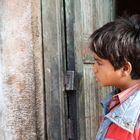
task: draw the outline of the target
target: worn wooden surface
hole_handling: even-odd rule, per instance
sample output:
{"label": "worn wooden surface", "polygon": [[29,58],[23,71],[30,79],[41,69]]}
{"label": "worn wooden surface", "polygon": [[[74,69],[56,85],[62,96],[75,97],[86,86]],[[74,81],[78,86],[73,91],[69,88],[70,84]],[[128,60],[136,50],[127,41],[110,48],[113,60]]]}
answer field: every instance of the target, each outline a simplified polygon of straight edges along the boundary
{"label": "worn wooden surface", "polygon": [[[78,140],[95,140],[96,131],[99,125],[101,112],[100,101],[106,95],[105,93],[110,91],[110,88],[102,88],[95,82],[95,78],[92,69],[92,63],[93,61],[92,54],[88,52],[89,38],[90,34],[96,29],[114,18],[115,0],[76,0],[72,1],[68,0],[63,1],[61,0],[42,0],[42,6],[39,0],[25,0],[21,1],[15,0],[11,1],[5,0],[1,0],[0,5],[0,73],[0,140],[67,140],[67,102],[66,95],[64,92],[64,74],[66,69],[66,54],[65,47],[69,49],[73,48],[75,49],[75,53],[67,59],[69,61],[71,61],[71,57],[75,56],[75,67],[78,79],[76,96],[77,106],[74,107],[77,109],[77,126]],[[42,22],[41,19],[41,11],[42,13]],[[67,67],[71,67],[69,64]]]}
{"label": "worn wooden surface", "polygon": [[46,130],[47,136],[46,134],[46,139],[51,140],[65,140],[66,138],[65,118],[64,103],[64,82],[63,84],[64,76],[64,70],[63,59],[64,53],[62,56],[63,50],[63,41],[64,43],[63,36],[63,9],[63,5],[62,0],[43,0],[42,7],[43,28],[43,39],[44,55],[44,59],[45,79],[45,93],[46,99],[45,97],[46,103]]}
{"label": "worn wooden surface", "polygon": [[98,107],[99,107],[98,104],[99,100],[98,99],[97,88],[97,84],[94,79],[95,79],[93,71],[93,69],[92,65],[86,64],[85,64],[83,69],[84,77],[84,103],[85,107],[84,105],[85,111],[85,126],[86,140],[94,140],[95,138],[96,133],[98,128],[99,122],[99,116],[98,118],[99,114]]}

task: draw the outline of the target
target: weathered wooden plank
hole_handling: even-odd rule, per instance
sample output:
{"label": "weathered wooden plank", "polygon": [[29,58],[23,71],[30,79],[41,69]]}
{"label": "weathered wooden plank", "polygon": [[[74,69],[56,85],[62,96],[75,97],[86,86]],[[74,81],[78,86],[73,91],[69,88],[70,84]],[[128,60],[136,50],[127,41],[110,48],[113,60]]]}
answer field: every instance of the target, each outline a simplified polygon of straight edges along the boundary
{"label": "weathered wooden plank", "polygon": [[64,42],[63,35],[64,37],[63,30],[64,27],[63,22],[63,1],[61,0],[56,0],[58,1],[52,0],[43,0],[42,7],[43,28],[43,38],[44,54],[44,58],[45,78],[45,91],[46,99],[45,97],[46,103],[46,122],[47,138],[45,139],[52,140],[65,140],[66,138],[65,118],[64,101],[64,96],[63,87],[64,83],[63,82],[64,78],[63,71],[64,73],[63,57],[61,56],[64,56],[63,51],[63,44],[62,39]]}
{"label": "weathered wooden plank", "polygon": [[86,130],[85,128],[86,134],[86,140],[97,139],[95,138],[96,134],[96,133],[98,126],[97,124],[96,126],[95,123],[96,121],[96,125],[98,121],[98,108],[95,106],[97,106],[97,102],[98,102],[96,99],[97,95],[95,91],[95,88],[97,85],[95,82],[93,71],[93,69],[92,65],[86,64],[85,64],[83,69],[84,73],[84,93],[85,109],[85,124]]}
{"label": "weathered wooden plank", "polygon": [[87,0],[89,1],[85,0],[81,0],[81,13],[82,11],[81,15],[82,31],[82,35],[81,33],[82,39],[88,40],[86,39],[90,37],[89,36],[92,32],[94,27],[95,28],[96,28],[95,25],[94,23],[93,25],[93,21],[96,20],[96,16],[94,10],[95,12],[95,6],[94,8],[95,3],[94,5],[95,1],[93,0]]}
{"label": "weathered wooden plank", "polygon": [[[81,44],[82,44],[81,42],[83,38],[82,39],[83,34],[83,30],[82,29],[83,23],[80,21],[82,20],[81,16],[83,13],[83,11],[81,9],[81,0],[77,0],[75,1],[74,2],[74,20],[75,18],[74,27],[74,39],[75,55],[75,59],[76,63],[75,67],[77,74],[78,82],[76,94],[77,98],[77,123],[78,127],[77,128],[78,136],[78,140],[86,140],[85,122],[85,116],[84,111],[85,113],[84,98],[83,81],[83,64],[81,55],[82,51]],[[88,32],[84,33],[87,34],[87,33]],[[84,19],[86,19],[85,17]]]}
{"label": "weathered wooden plank", "polygon": [[95,7],[96,19],[96,28],[98,28],[102,26],[104,24],[108,22],[113,20],[115,15],[115,0],[95,0],[95,5],[94,9]]}
{"label": "weathered wooden plank", "polygon": [[0,139],[3,140],[34,140],[36,139],[36,114],[35,109],[36,111],[35,104],[35,83],[34,62],[33,49],[32,22],[32,2],[34,2],[30,0],[26,1],[21,1],[15,0],[11,1],[5,0],[0,0],[0,20],[1,18],[0,33],[1,37],[0,44],[0,73],[1,73],[0,78],[0,90],[0,131]]}

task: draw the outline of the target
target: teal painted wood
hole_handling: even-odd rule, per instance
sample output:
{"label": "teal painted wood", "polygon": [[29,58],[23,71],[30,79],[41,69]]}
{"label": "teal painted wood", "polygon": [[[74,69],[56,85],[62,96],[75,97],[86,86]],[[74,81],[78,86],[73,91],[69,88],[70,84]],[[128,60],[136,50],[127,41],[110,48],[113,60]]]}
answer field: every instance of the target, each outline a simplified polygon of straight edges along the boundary
{"label": "teal painted wood", "polygon": [[63,59],[64,53],[63,55],[64,36],[63,29],[64,31],[64,27],[63,14],[64,16],[63,9],[63,1],[61,0],[43,0],[42,3],[42,18],[43,24],[42,22],[43,30],[43,38],[44,58],[44,66],[45,78],[44,76],[45,82],[45,93],[46,99],[45,97],[46,105],[46,139],[51,140],[66,140],[66,129],[65,125],[66,125],[65,119],[64,94],[64,68]]}

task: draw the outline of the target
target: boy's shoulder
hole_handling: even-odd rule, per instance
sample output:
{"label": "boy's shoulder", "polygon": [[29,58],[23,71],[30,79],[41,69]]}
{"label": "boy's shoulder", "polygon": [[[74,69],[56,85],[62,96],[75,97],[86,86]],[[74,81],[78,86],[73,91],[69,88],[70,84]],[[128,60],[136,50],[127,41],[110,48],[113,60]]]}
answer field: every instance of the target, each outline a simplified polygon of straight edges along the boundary
{"label": "boy's shoulder", "polygon": [[134,133],[134,129],[136,125],[138,119],[140,115],[140,88],[136,89],[138,90],[135,90],[133,94],[131,95],[123,102],[116,108],[112,111],[108,113],[105,117],[106,117],[112,121],[114,123],[126,130],[132,133],[133,131]]}

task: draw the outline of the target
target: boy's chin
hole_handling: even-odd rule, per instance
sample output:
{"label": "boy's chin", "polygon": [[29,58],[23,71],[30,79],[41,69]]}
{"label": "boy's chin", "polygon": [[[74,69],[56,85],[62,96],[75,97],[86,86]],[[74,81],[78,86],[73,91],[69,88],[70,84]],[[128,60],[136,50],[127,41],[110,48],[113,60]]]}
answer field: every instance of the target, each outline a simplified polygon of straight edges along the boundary
{"label": "boy's chin", "polygon": [[106,87],[111,86],[109,84],[98,82],[98,84],[102,87]]}

